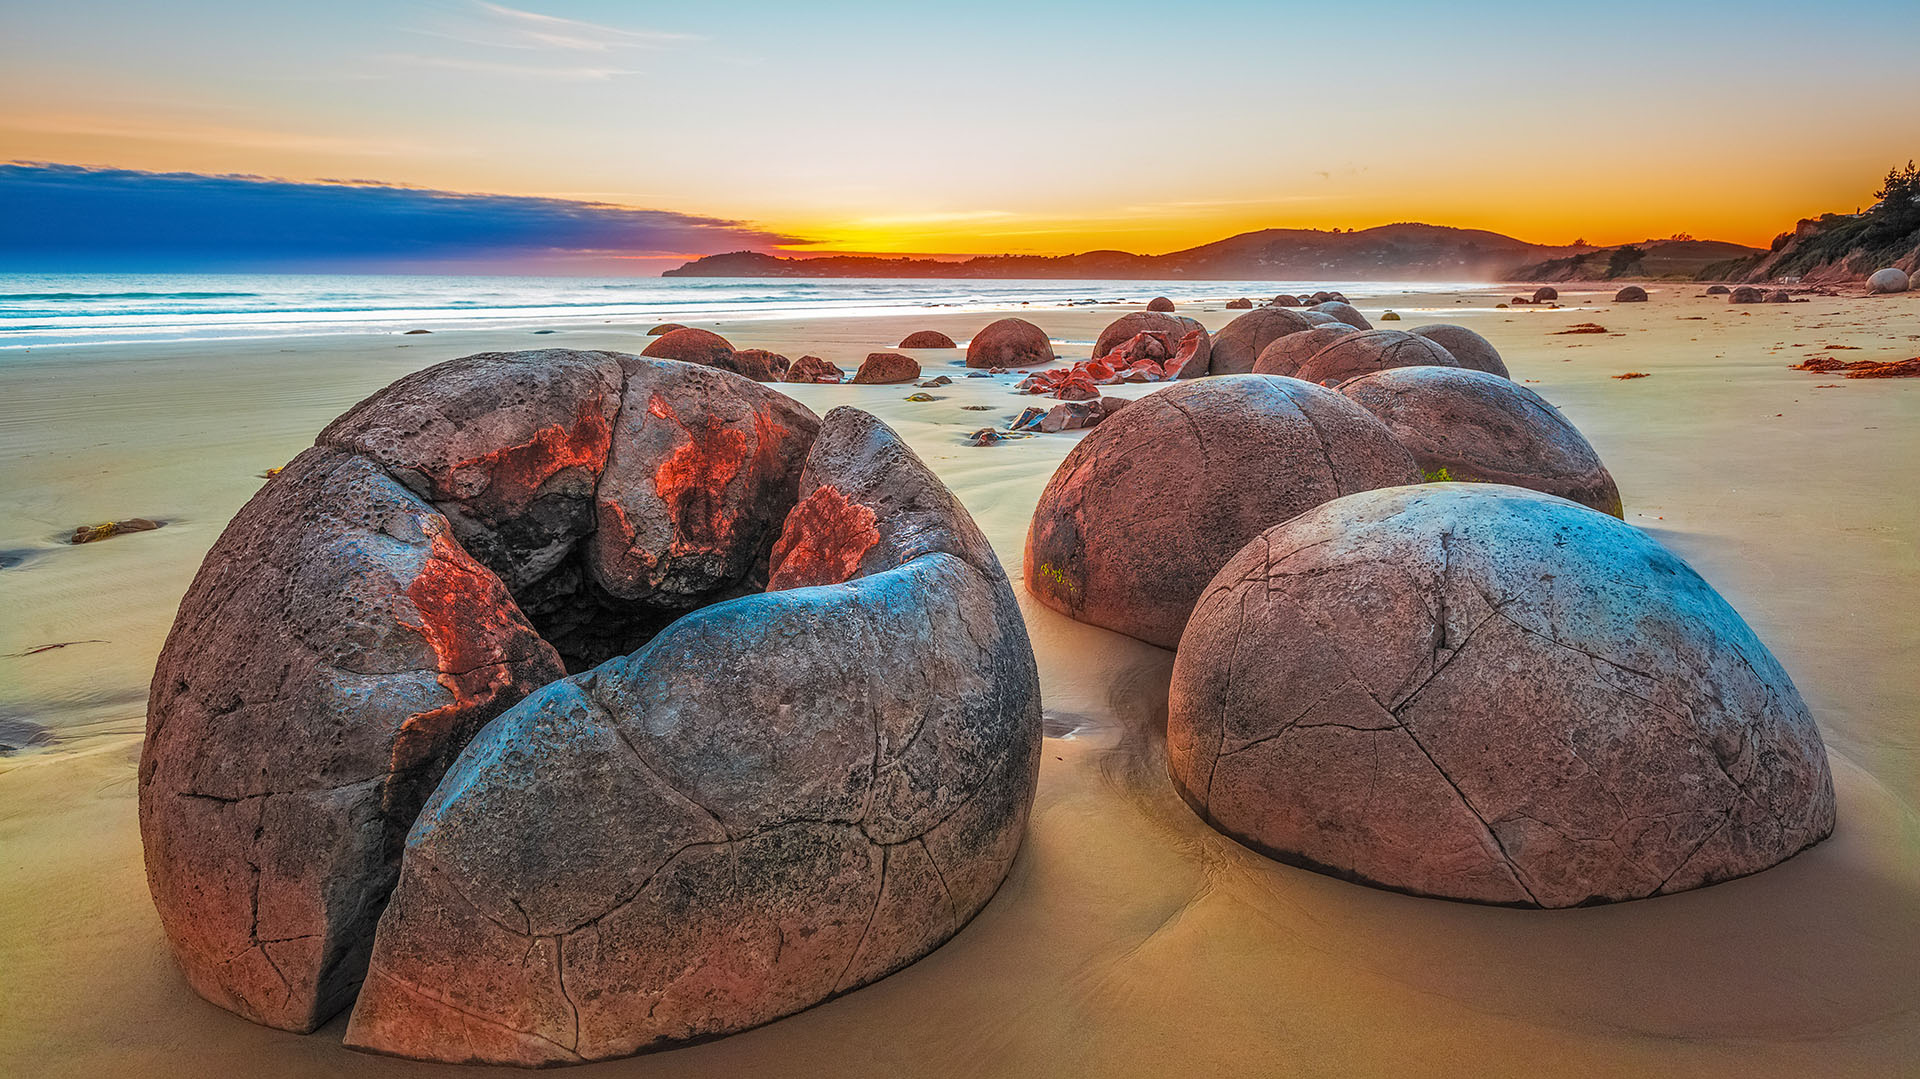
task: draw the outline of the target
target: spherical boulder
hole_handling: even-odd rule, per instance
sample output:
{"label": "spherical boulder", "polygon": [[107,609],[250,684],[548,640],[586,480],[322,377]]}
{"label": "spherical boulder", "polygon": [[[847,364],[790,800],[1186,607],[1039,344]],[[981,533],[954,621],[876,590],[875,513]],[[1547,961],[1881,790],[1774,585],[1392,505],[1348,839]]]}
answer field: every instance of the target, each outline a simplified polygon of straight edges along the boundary
{"label": "spherical boulder", "polygon": [[1022,319],[1010,317],[991,323],[972,338],[967,347],[966,364],[969,368],[1022,367],[1051,362],[1054,358],[1053,348],[1045,332],[1035,325]]}
{"label": "spherical boulder", "polygon": [[1295,311],[1280,307],[1264,307],[1237,317],[1211,337],[1210,373],[1217,375],[1250,373],[1263,350],[1274,341],[1286,336],[1313,328],[1311,323]]}
{"label": "spherical boulder", "polygon": [[919,349],[951,349],[957,347],[955,342],[947,334],[930,330],[920,330],[910,334],[896,347]]}
{"label": "spherical boulder", "polygon": [[1091,354],[1091,359],[1100,360],[1116,348],[1144,333],[1166,334],[1175,345],[1183,344],[1192,333],[1199,332],[1194,357],[1181,369],[1180,378],[1191,378],[1209,374],[1211,361],[1211,337],[1198,321],[1188,317],[1155,312],[1134,312],[1122,316],[1111,323],[1099,334]]}
{"label": "spherical boulder", "polygon": [[869,354],[851,380],[852,384],[886,384],[907,382],[918,379],[921,374],[921,365],[912,358],[896,352],[878,352]]}
{"label": "spherical boulder", "polygon": [[1313,309],[1308,309],[1300,312],[1301,316],[1314,326],[1325,326],[1334,325],[1347,326],[1353,329],[1360,329],[1331,314]]}
{"label": "spherical boulder", "polygon": [[1642,286],[1630,285],[1619,290],[1614,297],[1614,302],[1620,303],[1647,302],[1649,298],[1647,291]]}
{"label": "spherical boulder", "polygon": [[1766,303],[1790,303],[1794,302],[1791,293],[1785,290],[1773,290],[1767,293],[1766,298]]}
{"label": "spherical boulder", "polygon": [[1429,477],[1443,472],[1455,481],[1507,484],[1553,494],[1616,517],[1623,517],[1622,499],[1615,482],[1583,435],[1552,406],[1531,390],[1498,375],[1462,368],[1411,366],[1380,371],[1344,382],[1339,391],[1381,420]]}
{"label": "spherical boulder", "polygon": [[1728,286],[1716,284],[1708,287],[1705,291],[1705,295],[1729,295],[1731,290]]}
{"label": "spherical boulder", "polygon": [[1175,310],[1174,302],[1163,295],[1150,300],[1146,306],[1147,311],[1169,313]]}
{"label": "spherical boulder", "polygon": [[1232,310],[1245,310],[1250,309],[1254,306],[1251,300],[1243,297],[1227,301],[1225,307]]}
{"label": "spherical boulder", "polygon": [[1012,864],[1033,798],[1041,743],[1038,676],[1017,603],[991,549],[963,508],[891,431],[866,414],[842,408],[828,414],[806,461],[796,502],[774,553],[770,591],[714,605],[674,623],[642,649],[534,693],[487,727],[461,755],[407,837],[399,881],[378,927],[367,979],[346,1034],[351,1047],[420,1059],[534,1066],[575,1063],[671,1047],[755,1027],[881,978],[939,947],[986,905]]}
{"label": "spherical boulder", "polygon": [[1314,383],[1335,384],[1375,371],[1408,366],[1458,367],[1463,366],[1445,348],[1429,338],[1394,330],[1372,330],[1341,336],[1316,353],[1300,366],[1294,377]]}
{"label": "spherical boulder", "polygon": [[1831,774],[1818,730],[1787,674],[1732,608],[1687,566],[1640,530],[1555,497],[1499,485],[1435,484],[1356,494],[1320,506],[1265,532],[1226,563],[1194,611],[1175,657],[1166,743],[1171,777],[1182,796],[1215,828],[1270,857],[1356,881],[1421,895],[1524,907],[1562,908],[1672,893],[1764,870],[1829,835],[1835,822]]}
{"label": "spherical boulder", "polygon": [[1442,346],[1465,368],[1487,372],[1504,378],[1510,377],[1510,373],[1498,351],[1485,337],[1467,328],[1450,324],[1431,324],[1414,328],[1407,332],[1429,339]]}
{"label": "spherical boulder", "polygon": [[1280,294],[1275,296],[1271,302],[1273,306],[1294,308],[1303,306],[1300,298],[1294,295],[1286,294]]}
{"label": "spherical boulder", "polygon": [[1889,267],[1875,272],[1867,280],[1868,291],[1873,294],[1893,294],[1906,292],[1911,286],[1908,274],[1896,268]]}
{"label": "spherical boulder", "polygon": [[1358,310],[1343,300],[1336,299],[1316,304],[1312,310],[1331,317],[1340,322],[1363,330],[1372,329],[1372,324]]}
{"label": "spherical boulder", "polygon": [[674,331],[687,328],[681,324],[673,323],[663,323],[654,326],[647,331],[647,335],[656,337],[661,336]]}
{"label": "spherical boulder", "polygon": [[723,337],[705,330],[690,328],[682,328],[665,334],[649,344],[642,352],[642,356],[704,365],[752,377],[748,372],[740,371],[732,345]]}
{"label": "spherical boulder", "polygon": [[1169,648],[1177,642],[1193,604],[1220,566],[1257,533],[1314,505],[1350,492],[1419,481],[1412,458],[1374,417],[1333,391],[1294,380],[1248,374],[1178,384],[1142,397],[1095,428],[1066,456],[1040,498],[1026,539],[1025,586],[1040,602],[1073,618]]}
{"label": "spherical boulder", "polygon": [[1532,302],[1537,303],[1557,300],[1559,296],[1558,290],[1550,286],[1543,286],[1536,289],[1532,296]]}
{"label": "spherical boulder", "polygon": [[1740,286],[1731,290],[1728,297],[1728,302],[1732,304],[1746,304],[1759,303],[1765,301],[1765,294],[1760,289],[1750,286]]}
{"label": "spherical boulder", "polygon": [[1909,275],[1909,286],[1910,290],[1920,291],[1920,269],[1917,269]]}
{"label": "spherical boulder", "polygon": [[1294,377],[1307,360],[1341,337],[1362,332],[1351,326],[1338,322],[1311,327],[1307,330],[1277,338],[1265,347],[1256,360],[1253,370],[1256,374]]}

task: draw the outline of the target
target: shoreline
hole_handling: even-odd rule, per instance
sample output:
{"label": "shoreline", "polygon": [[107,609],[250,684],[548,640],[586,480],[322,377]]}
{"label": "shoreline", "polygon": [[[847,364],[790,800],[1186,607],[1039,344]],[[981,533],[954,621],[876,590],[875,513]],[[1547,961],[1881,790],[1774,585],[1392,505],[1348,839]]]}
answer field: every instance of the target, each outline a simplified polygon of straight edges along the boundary
{"label": "shoreline", "polygon": [[[1544,1057],[1586,1074],[1895,1074],[1919,1056],[1920,748],[1911,734],[1920,699],[1907,656],[1920,641],[1920,502],[1903,496],[1920,449],[1920,382],[1850,382],[1787,368],[1826,345],[1860,345],[1848,360],[1920,355],[1920,295],[1745,308],[1659,289],[1651,303],[1618,305],[1563,295],[1563,307],[1499,309],[1509,285],[1438,294],[1381,324],[1382,297],[1353,296],[1378,326],[1457,321],[1489,336],[1520,380],[1567,413],[1615,474],[1631,522],[1692,564],[1741,613],[1794,677],[1826,737],[1841,807],[1835,836],[1770,871],[1682,895],[1564,912],[1508,911],[1384,893],[1267,861],[1205,827],[1170,789],[1160,742],[1171,653],[1064,618],[1032,600],[1018,579],[1027,520],[1041,488],[1080,432],[971,448],[964,436],[1040,400],[1011,393],[1012,377],[960,379],[913,403],[914,386],[779,385],[817,413],[842,403],[869,409],[897,430],[973,513],[1015,583],[1040,666],[1047,730],[1039,795],[1020,858],[998,897],[949,944],[890,978],[766,1027],[687,1049],[591,1066],[580,1075],[1160,1074],[1169,1070],[1347,1072],[1530,1073]],[[336,414],[402,374],[458,355],[509,348],[645,348],[645,326],[553,323],[553,335],[492,325],[414,336],[369,334],[63,347],[0,359],[0,552],[20,560],[0,569],[0,714],[45,725],[59,741],[0,759],[0,968],[0,1073],[31,1074],[509,1075],[363,1056],[340,1046],[341,1017],[306,1038],[255,1027],[194,997],[172,964],[146,892],[132,802],[147,679],[181,591],[232,512]],[[917,310],[918,326],[892,316],[690,321],[735,343],[851,364],[923,327],[964,339],[987,321],[978,310]],[[1027,308],[1071,362],[1124,306]],[[166,518],[165,528],[74,548],[58,542],[75,523],[131,516]],[[926,374],[953,373],[959,350],[916,351]],[[1213,330],[1239,314],[1216,303],[1181,305]],[[1585,320],[1608,326],[1607,334],[1560,335]],[[59,640],[87,641],[30,656],[11,655]]]}

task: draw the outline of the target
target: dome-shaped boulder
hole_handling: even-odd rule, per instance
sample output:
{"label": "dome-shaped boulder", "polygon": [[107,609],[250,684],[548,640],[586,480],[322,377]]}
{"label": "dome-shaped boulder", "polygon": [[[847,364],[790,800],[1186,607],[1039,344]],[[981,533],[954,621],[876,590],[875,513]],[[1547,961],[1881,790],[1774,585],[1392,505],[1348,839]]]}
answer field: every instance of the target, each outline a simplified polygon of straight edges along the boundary
{"label": "dome-shaped boulder", "polygon": [[888,384],[908,382],[918,379],[921,374],[921,366],[916,360],[896,352],[878,352],[869,354],[851,380],[852,384]]}
{"label": "dome-shaped boulder", "polygon": [[675,323],[662,323],[654,326],[647,331],[648,336],[658,337],[674,331],[687,328],[681,324]]}
{"label": "dome-shaped boulder", "polygon": [[1149,301],[1145,308],[1149,311],[1153,312],[1172,313],[1175,309],[1175,305],[1172,300],[1164,296],[1159,296]]}
{"label": "dome-shaped boulder", "polygon": [[1019,318],[1009,317],[995,321],[974,335],[967,347],[966,364],[969,368],[1024,367],[1051,362],[1055,357],[1051,343],[1045,332],[1035,325]]}
{"label": "dome-shaped boulder", "polygon": [[1558,290],[1550,286],[1541,286],[1535,290],[1532,296],[1532,302],[1539,303],[1557,300],[1559,296]]}
{"label": "dome-shaped boulder", "polygon": [[1630,285],[1619,290],[1614,297],[1614,302],[1621,303],[1648,302],[1649,297],[1647,292],[1642,286]]}
{"label": "dome-shaped boulder", "polygon": [[1336,385],[1349,379],[1381,370],[1409,366],[1461,367],[1460,363],[1443,347],[1429,338],[1394,330],[1374,330],[1341,336],[1317,352],[1300,366],[1294,377],[1310,382]]}
{"label": "dome-shaped boulder", "polygon": [[1764,870],[1831,834],[1835,804],[1828,762],[1816,725],[1787,674],[1735,611],[1690,568],[1636,528],[1552,496],[1497,485],[1434,484],[1357,494],[1325,504],[1267,531],[1227,563],[1195,609],[1178,649],[1170,692],[1167,746],[1170,774],[1179,793],[1214,827],[1262,853],[1308,868],[1413,894],[1525,907],[1561,908],[1678,892]]}
{"label": "dome-shaped boulder", "polygon": [[1340,322],[1364,330],[1373,328],[1371,323],[1355,308],[1343,300],[1336,299],[1320,303],[1314,306],[1312,310],[1331,317]]}
{"label": "dome-shaped boulder", "polygon": [[1339,391],[1381,420],[1429,477],[1442,471],[1456,481],[1508,484],[1556,495],[1620,518],[1624,513],[1617,485],[1584,436],[1551,405],[1528,388],[1500,376],[1463,368],[1412,366],[1380,371],[1342,383]]}
{"label": "dome-shaped boulder", "polygon": [[1112,629],[1164,647],[1174,646],[1194,602],[1222,563],[1263,529],[1340,494],[1418,481],[1412,458],[1372,416],[1335,392],[1294,380],[1253,375],[1231,375],[1171,387],[1146,395],[1100,424],[1069,453],[1040,497],[1027,537],[1024,578],[1027,589],[1044,604],[1077,620]]}
{"label": "dome-shaped boulder", "polygon": [[1766,296],[1766,303],[1790,303],[1794,302],[1792,294],[1785,289],[1769,291]]}
{"label": "dome-shaped boulder", "polygon": [[958,346],[947,334],[931,330],[921,330],[911,333],[896,347],[918,349],[952,349]]}
{"label": "dome-shaped boulder", "polygon": [[1295,377],[1302,366],[1314,355],[1341,337],[1364,332],[1345,324],[1336,322],[1312,327],[1307,330],[1277,338],[1266,346],[1256,360],[1253,370],[1256,374]]}
{"label": "dome-shaped boulder", "polygon": [[1246,310],[1250,309],[1254,306],[1251,300],[1243,297],[1227,301],[1225,305],[1226,309],[1235,310]]}
{"label": "dome-shaped boulder", "polygon": [[1705,291],[1705,295],[1729,295],[1731,290],[1728,286],[1715,284],[1708,287]]}
{"label": "dome-shaped boulder", "polygon": [[760,349],[738,349],[733,352],[732,362],[725,368],[757,382],[776,382],[783,381],[785,373],[791,365],[789,358],[777,353]]}
{"label": "dome-shaped boulder", "polygon": [[1760,289],[1750,286],[1740,286],[1732,289],[1728,297],[1728,302],[1732,304],[1750,304],[1763,302],[1767,295]]}
{"label": "dome-shaped boulder", "polygon": [[408,836],[398,884],[378,927],[367,979],[346,1034],[349,1046],[417,1059],[539,1066],[612,1058],[699,1041],[763,1024],[879,979],[932,951],[960,930],[991,898],[1017,854],[1037,779],[1041,734],[1037,672],[1017,603],[989,545],[958,502],[892,432],[868,415],[842,407],[824,419],[773,561],[772,591],[717,604],[674,623],[642,649],[535,693],[487,727],[462,754]]}
{"label": "dome-shaped boulder", "polygon": [[1303,306],[1301,299],[1297,296],[1289,294],[1280,294],[1275,296],[1271,302],[1273,306],[1295,308]]}
{"label": "dome-shaped boulder", "polygon": [[709,331],[692,328],[681,328],[661,336],[647,346],[641,354],[651,358],[674,360],[731,370],[734,349],[726,339]]}
{"label": "dome-shaped boulder", "polygon": [[1867,279],[1868,292],[1875,294],[1893,294],[1905,292],[1911,287],[1908,274],[1896,268],[1889,267],[1875,272]]}
{"label": "dome-shaped boulder", "polygon": [[1212,336],[1210,370],[1214,375],[1250,373],[1262,351],[1274,341],[1291,334],[1311,329],[1313,324],[1295,311],[1279,307],[1264,307],[1237,317]]}
{"label": "dome-shaped boulder", "polygon": [[1445,348],[1462,367],[1487,372],[1505,378],[1511,375],[1498,351],[1485,337],[1467,328],[1450,324],[1430,324],[1413,328],[1408,332],[1431,340]]}

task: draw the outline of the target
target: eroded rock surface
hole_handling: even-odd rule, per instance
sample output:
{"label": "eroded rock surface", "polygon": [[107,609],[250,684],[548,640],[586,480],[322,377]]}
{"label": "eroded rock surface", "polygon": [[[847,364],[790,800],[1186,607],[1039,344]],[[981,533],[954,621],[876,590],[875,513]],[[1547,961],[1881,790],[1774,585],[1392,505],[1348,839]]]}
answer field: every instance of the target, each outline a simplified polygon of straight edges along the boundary
{"label": "eroded rock surface", "polygon": [[775,552],[774,591],[712,606],[677,622],[640,651],[544,689],[488,727],[461,758],[409,836],[402,880],[382,922],[368,981],[347,1033],[352,1046],[425,1059],[541,1065],[614,1057],[746,1029],[887,975],[943,943],[986,904],[1014,860],[1035,784],[1041,733],[1037,673],[1016,602],[983,536],[938,480],[878,420],[844,407],[828,414],[804,470],[801,494]]}
{"label": "eroded rock surface", "polygon": [[559,658],[525,620],[501,580],[461,549],[452,523],[366,458],[317,447],[299,456],[244,507],[215,544],[182,602],[154,675],[139,781],[140,822],[150,888],[164,929],[191,987],[206,999],[256,1022],[297,1031],[311,1030],[348,1003],[361,982],[375,920],[396,878],[401,839],[446,767],[480,725],[563,673]]}
{"label": "eroded rock surface", "polygon": [[1732,608],[1685,564],[1627,524],[1543,494],[1495,485],[1439,484],[1349,495],[1267,531],[1225,565],[1193,613],[1175,661],[1168,728],[1169,769],[1178,790],[1217,829],[1273,857],[1339,876],[1422,895],[1519,906],[1564,907],[1672,893],[1763,870],[1827,836],[1835,824],[1831,774],[1817,728],[1787,674]]}
{"label": "eroded rock surface", "polygon": [[1428,475],[1444,470],[1451,480],[1507,484],[1557,495],[1618,518],[1624,515],[1618,487],[1587,440],[1558,410],[1527,387],[1485,372],[1464,369],[1419,366],[1384,370],[1343,383],[1339,391],[1381,420]]}
{"label": "eroded rock surface", "polygon": [[1342,336],[1361,332],[1356,328],[1340,323],[1313,326],[1306,330],[1278,338],[1265,347],[1257,358],[1252,373],[1294,377],[1310,358]]}
{"label": "eroded rock surface", "polygon": [[1181,368],[1179,377],[1192,378],[1209,374],[1211,359],[1211,337],[1199,322],[1188,317],[1153,311],[1141,311],[1121,316],[1102,330],[1091,353],[1091,359],[1104,359],[1108,353],[1145,333],[1164,334],[1171,342],[1183,342],[1197,330],[1200,334],[1198,346]]}
{"label": "eroded rock surface", "polygon": [[1095,428],[1070,452],[1048,484],[1036,508],[1025,550],[1025,585],[1041,602],[1072,617],[1169,648],[1177,642],[1192,605],[1221,566],[1260,531],[1341,494],[1419,481],[1412,458],[1372,415],[1333,391],[1294,380],[1255,375],[1232,375],[1167,388],[1139,399]]}

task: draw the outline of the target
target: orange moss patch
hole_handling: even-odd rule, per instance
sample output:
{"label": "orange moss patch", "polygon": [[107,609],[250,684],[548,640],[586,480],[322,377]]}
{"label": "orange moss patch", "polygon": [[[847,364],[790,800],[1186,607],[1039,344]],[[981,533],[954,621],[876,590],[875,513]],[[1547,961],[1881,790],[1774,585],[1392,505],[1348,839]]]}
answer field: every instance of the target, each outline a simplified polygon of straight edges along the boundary
{"label": "orange moss patch", "polygon": [[825,484],[795,506],[787,518],[786,524],[771,553],[770,564],[773,568],[768,585],[768,591],[846,582],[852,577],[867,552],[879,541],[876,515],[870,507],[850,500],[838,489]]}
{"label": "orange moss patch", "polygon": [[1612,376],[1611,377],[1617,380],[1626,380],[1650,377],[1650,373],[1631,371],[1624,373]]}

